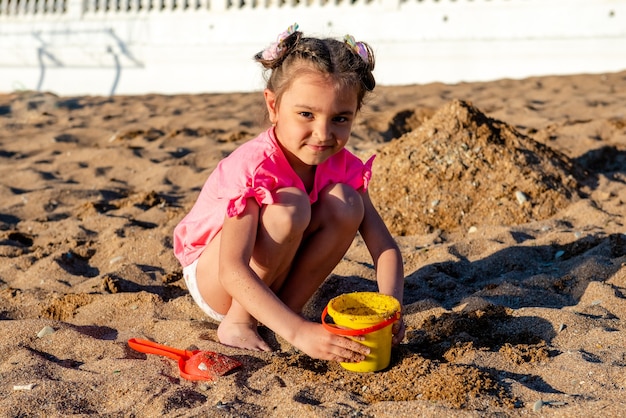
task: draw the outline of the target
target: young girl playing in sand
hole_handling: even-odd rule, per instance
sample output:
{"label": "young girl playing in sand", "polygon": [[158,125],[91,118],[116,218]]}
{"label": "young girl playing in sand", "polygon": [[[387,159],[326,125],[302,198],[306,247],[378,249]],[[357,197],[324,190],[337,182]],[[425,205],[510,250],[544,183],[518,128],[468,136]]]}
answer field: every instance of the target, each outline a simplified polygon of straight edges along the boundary
{"label": "young girl playing in sand", "polygon": [[[184,268],[183,273],[191,295],[206,314],[220,322],[217,333],[222,344],[255,350],[271,350],[257,332],[257,320],[311,357],[346,362],[363,361],[369,349],[355,340],[329,333],[320,324],[308,321],[299,314],[304,305],[341,260],[358,231],[365,241],[376,267],[379,291],[403,301],[403,266],[400,251],[368,196],[367,190],[373,157],[365,164],[344,148],[350,136],[352,124],[367,92],[374,88],[374,58],[370,47],[347,36],[345,41],[304,37],[295,24],[279,37],[277,42],[254,57],[269,73],[264,96],[272,127],[236,150],[220,162],[205,184],[196,203],[174,231],[174,251]],[[394,325],[394,344],[399,343],[405,334],[401,320]]]}

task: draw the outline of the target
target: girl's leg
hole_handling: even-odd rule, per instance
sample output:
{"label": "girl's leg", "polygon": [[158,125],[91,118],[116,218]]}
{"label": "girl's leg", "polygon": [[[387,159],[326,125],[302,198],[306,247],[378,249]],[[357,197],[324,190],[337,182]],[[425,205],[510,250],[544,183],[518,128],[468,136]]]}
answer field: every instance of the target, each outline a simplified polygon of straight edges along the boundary
{"label": "girl's leg", "polygon": [[360,194],[351,187],[344,184],[335,184],[327,187],[321,192],[318,201],[313,205],[311,222],[305,232],[303,241],[298,250],[289,273],[278,294],[281,299],[295,312],[300,312],[305,304],[342,259],[353,240],[363,219],[364,213],[363,201]]}
{"label": "girl's leg", "polygon": [[[296,188],[287,188],[276,192],[276,203],[262,208],[253,254],[250,267],[266,284],[276,292],[284,282],[304,233],[311,220],[311,209],[308,198],[304,193]],[[247,311],[227,294],[220,283],[218,272],[219,253],[221,234],[218,234],[203,252],[199,260],[197,272],[199,290],[206,302],[219,313],[226,313],[225,317],[218,327],[218,337],[222,343],[238,347],[259,350],[269,350],[269,345],[257,334],[257,322]]]}

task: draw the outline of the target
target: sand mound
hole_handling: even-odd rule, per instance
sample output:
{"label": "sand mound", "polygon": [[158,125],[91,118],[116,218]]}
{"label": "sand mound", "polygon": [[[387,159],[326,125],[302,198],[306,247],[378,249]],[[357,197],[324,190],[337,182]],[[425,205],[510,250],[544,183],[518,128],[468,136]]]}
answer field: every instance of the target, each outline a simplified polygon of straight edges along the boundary
{"label": "sand mound", "polygon": [[375,166],[376,172],[371,185],[371,195],[392,233],[399,235],[414,235],[432,232],[436,229],[451,231],[489,222],[496,225],[514,225],[548,218],[558,210],[568,205],[578,197],[580,170],[570,159],[520,133],[506,123],[490,118],[467,102],[454,100],[443,107],[419,127],[383,147]]}

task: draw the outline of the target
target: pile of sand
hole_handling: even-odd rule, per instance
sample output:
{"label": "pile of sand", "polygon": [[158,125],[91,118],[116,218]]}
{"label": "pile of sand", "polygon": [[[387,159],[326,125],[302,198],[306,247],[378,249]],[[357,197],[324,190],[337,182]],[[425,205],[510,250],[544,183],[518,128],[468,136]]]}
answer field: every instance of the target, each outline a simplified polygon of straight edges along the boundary
{"label": "pile of sand", "polygon": [[429,119],[416,129],[382,147],[376,165],[376,174],[372,182],[371,194],[389,228],[397,235],[427,234],[436,230],[452,231],[460,228],[466,230],[479,224],[514,225],[548,218],[580,197],[578,180],[582,178],[583,170],[564,155],[518,132],[506,123],[490,118],[466,101],[454,100],[441,108]]}

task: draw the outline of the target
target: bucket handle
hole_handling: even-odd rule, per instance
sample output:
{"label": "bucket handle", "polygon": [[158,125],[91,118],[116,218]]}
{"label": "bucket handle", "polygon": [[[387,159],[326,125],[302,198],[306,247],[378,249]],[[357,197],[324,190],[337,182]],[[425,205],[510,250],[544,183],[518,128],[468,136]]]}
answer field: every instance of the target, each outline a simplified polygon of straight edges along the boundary
{"label": "bucket handle", "polygon": [[386,327],[387,326],[400,319],[400,312],[395,312],[394,315],[386,319],[379,323],[369,327],[358,329],[348,329],[340,328],[335,325],[327,323],[325,319],[327,315],[328,307],[326,306],[323,311],[321,319],[323,327],[328,331],[334,334],[344,336],[358,336],[363,335],[377,331]]}

